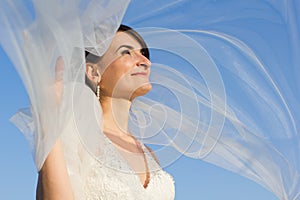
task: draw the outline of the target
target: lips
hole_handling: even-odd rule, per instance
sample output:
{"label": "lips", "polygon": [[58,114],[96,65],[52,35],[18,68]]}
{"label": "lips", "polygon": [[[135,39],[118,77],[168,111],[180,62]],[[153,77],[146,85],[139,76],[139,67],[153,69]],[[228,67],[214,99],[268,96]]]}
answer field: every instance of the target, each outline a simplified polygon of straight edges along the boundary
{"label": "lips", "polygon": [[149,74],[146,72],[135,72],[137,73],[132,73],[131,76],[146,76]]}

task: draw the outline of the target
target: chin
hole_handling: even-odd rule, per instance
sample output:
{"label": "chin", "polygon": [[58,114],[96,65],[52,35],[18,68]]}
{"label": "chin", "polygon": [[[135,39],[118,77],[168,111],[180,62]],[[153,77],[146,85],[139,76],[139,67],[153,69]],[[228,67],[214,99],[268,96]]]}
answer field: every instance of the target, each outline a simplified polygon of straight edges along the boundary
{"label": "chin", "polygon": [[152,88],[152,84],[150,83],[146,83],[148,84],[143,84],[142,86],[135,90],[133,94],[130,99],[131,100],[132,100],[137,97],[140,96],[146,95]]}

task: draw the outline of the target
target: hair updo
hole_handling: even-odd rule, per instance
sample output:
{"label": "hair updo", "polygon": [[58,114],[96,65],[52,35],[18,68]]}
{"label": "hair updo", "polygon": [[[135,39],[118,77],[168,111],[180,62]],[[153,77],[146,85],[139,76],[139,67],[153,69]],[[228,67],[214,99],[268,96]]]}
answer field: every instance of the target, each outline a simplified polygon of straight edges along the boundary
{"label": "hair updo", "polygon": [[[128,26],[121,24],[117,31],[118,32],[125,32],[135,39],[141,46],[143,48],[141,49],[142,55],[143,55],[148,59],[150,60],[150,55],[149,50],[146,43],[139,33],[138,34],[135,30]],[[86,63],[97,63],[101,60],[101,56],[98,56],[91,53],[87,51],[85,51],[85,57]]]}

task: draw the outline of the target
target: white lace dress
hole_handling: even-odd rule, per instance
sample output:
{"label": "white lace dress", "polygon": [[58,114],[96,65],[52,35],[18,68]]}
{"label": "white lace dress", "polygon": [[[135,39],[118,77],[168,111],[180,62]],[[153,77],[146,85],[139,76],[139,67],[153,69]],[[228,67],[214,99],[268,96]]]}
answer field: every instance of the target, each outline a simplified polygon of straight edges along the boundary
{"label": "white lace dress", "polygon": [[74,124],[69,123],[61,137],[62,142],[65,153],[68,170],[76,199],[91,199],[112,200],[116,199],[125,200],[173,200],[175,196],[175,191],[173,178],[169,174],[162,170],[147,148],[143,145],[142,145],[150,174],[150,182],[145,189],[138,176],[130,167],[126,161],[107,137],[103,133],[103,148],[99,149],[100,155],[97,159],[89,153],[81,142],[80,137],[74,130]]}

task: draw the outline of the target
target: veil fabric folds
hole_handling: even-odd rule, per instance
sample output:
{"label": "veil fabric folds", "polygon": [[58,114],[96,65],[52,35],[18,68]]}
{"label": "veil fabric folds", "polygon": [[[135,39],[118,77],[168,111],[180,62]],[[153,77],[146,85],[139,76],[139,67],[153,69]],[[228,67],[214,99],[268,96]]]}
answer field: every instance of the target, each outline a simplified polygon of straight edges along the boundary
{"label": "veil fabric folds", "polygon": [[[300,117],[299,96],[300,86],[297,76],[300,69],[300,31],[299,12],[300,6],[298,1],[253,1],[249,2],[233,1],[228,2],[206,1],[166,1],[154,5],[148,10],[151,1],[144,2],[132,1],[123,20],[134,27],[141,27],[140,31],[152,50],[152,80],[155,84],[150,95],[154,102],[142,100],[136,104],[143,104],[137,112],[144,113],[144,118],[139,113],[140,124],[145,124],[146,119],[151,119],[151,125],[147,126],[140,131],[145,142],[157,144],[163,140],[165,149],[169,145],[185,155],[212,163],[251,179],[273,192],[280,199],[300,199],[300,139],[299,135]],[[171,150],[161,149],[156,152],[166,165],[175,160],[177,154]],[[136,5],[139,9],[140,15],[132,11]],[[148,131],[152,124],[151,130],[159,130],[157,135]],[[146,30],[142,27],[160,27]]]}
{"label": "veil fabric folds", "polygon": [[[84,48],[99,56],[104,53],[121,21],[133,27],[142,35],[150,49],[152,65],[150,78],[154,89],[145,96],[136,98],[132,105],[129,125],[131,133],[145,143],[153,145],[163,167],[174,162],[181,154],[209,162],[244,176],[256,182],[272,192],[280,199],[300,200],[300,81],[298,77],[300,69],[300,5],[298,1],[259,1],[243,2],[236,0],[223,2],[219,1],[194,1],[190,0],[174,1],[170,0],[160,1],[149,0],[143,1],[133,0],[130,4],[125,0],[121,2],[89,0],[50,0],[36,0],[31,4],[14,1],[1,1],[0,6],[0,43],[14,64],[24,83],[31,102],[31,109],[18,112],[11,120],[27,135],[31,142],[37,168],[40,169],[48,153],[61,133],[68,119],[72,118],[84,145],[97,158],[97,148],[102,142],[96,142],[102,126],[88,126],[101,121],[101,110],[94,103],[93,95],[80,96],[84,83]],[[57,101],[57,82],[63,89],[62,99]],[[58,60],[63,59],[63,69],[59,69]],[[86,115],[95,117],[96,121],[86,120]],[[85,134],[85,127],[89,128],[89,136]]]}
{"label": "veil fabric folds", "polygon": [[59,0],[49,1],[37,0],[24,2],[14,1],[1,1],[0,6],[1,12],[0,23],[1,45],[11,60],[23,81],[31,103],[31,108],[22,110],[15,115],[11,119],[25,134],[30,143],[37,169],[40,170],[46,157],[60,135],[66,124],[73,112],[71,104],[74,92],[74,83],[85,85],[85,62],[84,53],[85,47],[89,51],[100,56],[105,52],[122,19],[128,4],[128,0],[122,0],[119,5],[109,1],[85,0]]}

